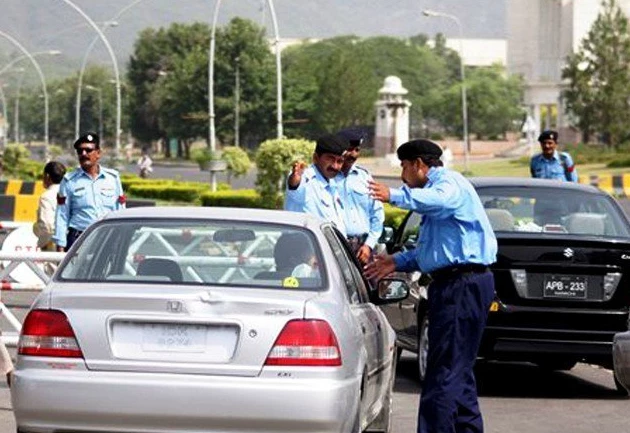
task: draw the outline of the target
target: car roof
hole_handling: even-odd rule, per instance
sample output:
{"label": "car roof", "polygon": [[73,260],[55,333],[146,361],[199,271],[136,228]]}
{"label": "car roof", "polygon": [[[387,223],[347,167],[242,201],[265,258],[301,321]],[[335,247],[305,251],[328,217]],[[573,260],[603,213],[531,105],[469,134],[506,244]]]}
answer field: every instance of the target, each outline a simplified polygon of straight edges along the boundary
{"label": "car roof", "polygon": [[519,177],[474,177],[469,179],[475,188],[492,187],[527,187],[550,188],[579,191],[587,193],[592,193],[602,195],[607,195],[605,192],[591,185],[580,184],[573,182],[565,182],[556,180]]}
{"label": "car roof", "polygon": [[304,213],[267,209],[245,208],[213,207],[173,207],[169,206],[161,207],[155,207],[145,206],[118,210],[110,213],[104,218],[105,220],[134,218],[132,219],[203,219],[226,220],[248,222],[277,223],[296,226],[309,227],[319,227],[324,221]]}

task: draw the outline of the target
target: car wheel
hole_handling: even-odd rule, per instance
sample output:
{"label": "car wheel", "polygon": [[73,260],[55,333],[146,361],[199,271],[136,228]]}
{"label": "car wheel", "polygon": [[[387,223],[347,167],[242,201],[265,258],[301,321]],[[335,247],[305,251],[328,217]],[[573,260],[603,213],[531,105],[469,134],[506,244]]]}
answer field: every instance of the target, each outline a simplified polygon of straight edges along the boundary
{"label": "car wheel", "polygon": [[392,370],[386,393],[383,399],[383,405],[380,413],[371,424],[366,431],[376,433],[390,433],[392,428],[392,419],[393,403],[394,387],[396,375],[396,368],[398,357],[396,352],[392,361]]}
{"label": "car wheel", "polygon": [[424,315],[419,323],[420,325],[418,336],[418,354],[417,359],[419,379],[420,383],[423,383],[426,373],[428,350],[428,330],[429,324],[427,315]]}
{"label": "car wheel", "polygon": [[617,378],[615,374],[613,372],[613,376],[617,395],[629,397],[629,393],[628,391],[621,383]]}

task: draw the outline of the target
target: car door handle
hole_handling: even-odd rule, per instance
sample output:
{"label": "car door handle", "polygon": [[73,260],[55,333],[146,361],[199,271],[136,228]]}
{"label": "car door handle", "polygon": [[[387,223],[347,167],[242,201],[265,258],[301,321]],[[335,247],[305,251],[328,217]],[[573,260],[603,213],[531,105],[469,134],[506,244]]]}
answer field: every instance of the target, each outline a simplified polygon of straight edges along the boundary
{"label": "car door handle", "polygon": [[361,329],[363,334],[367,333],[365,332],[367,331],[365,326],[363,325],[361,325]]}

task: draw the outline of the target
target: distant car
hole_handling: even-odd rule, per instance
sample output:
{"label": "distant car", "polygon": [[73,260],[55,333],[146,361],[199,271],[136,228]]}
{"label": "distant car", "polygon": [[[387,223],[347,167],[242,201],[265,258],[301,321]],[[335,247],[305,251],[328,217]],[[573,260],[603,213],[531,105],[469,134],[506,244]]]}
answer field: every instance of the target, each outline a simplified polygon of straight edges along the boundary
{"label": "distant car", "polygon": [[[628,330],[628,311],[630,303],[630,222],[617,202],[607,194],[594,187],[559,181],[517,178],[472,178],[472,182],[481,199],[498,240],[498,261],[491,267],[495,278],[496,299],[492,306],[480,350],[480,356],[486,359],[528,361],[552,370],[569,370],[578,362],[586,362],[612,368],[612,344],[614,334]],[[427,338],[427,292],[430,276],[416,273],[406,275],[410,288],[410,297],[397,305],[381,306],[397,333],[399,347],[418,353],[419,378],[425,377]],[[409,213],[389,248],[391,252],[414,248],[421,227],[421,214]]]}
{"label": "distant car", "polygon": [[[381,310],[370,301],[367,284],[344,238],[331,225],[298,213],[265,210],[205,208],[135,208],[113,213],[89,228],[72,247],[45,291],[35,301],[23,324],[11,392],[18,432],[100,431],[220,432],[237,431],[294,432],[301,431],[333,432],[390,431],[393,385],[396,363],[395,334]],[[380,296],[373,302],[398,302],[409,293],[405,283],[391,279],[379,282]]]}

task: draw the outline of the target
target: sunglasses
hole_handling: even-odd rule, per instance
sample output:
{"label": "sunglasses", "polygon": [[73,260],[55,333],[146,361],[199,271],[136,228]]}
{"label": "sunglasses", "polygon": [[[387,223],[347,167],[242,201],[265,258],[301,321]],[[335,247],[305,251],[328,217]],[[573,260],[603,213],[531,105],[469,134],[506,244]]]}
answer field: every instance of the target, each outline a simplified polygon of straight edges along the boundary
{"label": "sunglasses", "polygon": [[94,148],[77,148],[76,151],[77,155],[80,155],[84,153],[89,154],[98,149]]}

